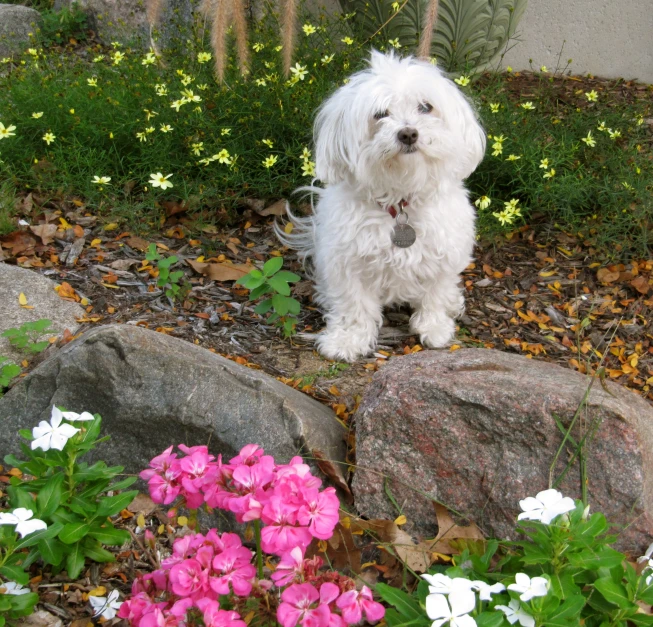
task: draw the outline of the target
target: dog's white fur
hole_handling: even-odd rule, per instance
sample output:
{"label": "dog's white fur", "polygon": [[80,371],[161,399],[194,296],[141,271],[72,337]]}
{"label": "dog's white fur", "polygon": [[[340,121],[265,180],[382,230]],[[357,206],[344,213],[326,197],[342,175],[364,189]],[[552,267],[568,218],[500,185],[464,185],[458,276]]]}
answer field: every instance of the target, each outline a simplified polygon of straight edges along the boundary
{"label": "dog's white fur", "polygon": [[[469,264],[473,247],[475,213],[462,182],[477,167],[485,152],[485,136],[471,107],[457,87],[432,64],[412,58],[401,59],[373,51],[369,69],[355,74],[322,105],[315,122],[316,174],[326,188],[309,188],[320,197],[313,215],[303,219],[290,215],[295,227],[290,235],[277,228],[281,241],[299,251],[300,258],[313,257],[316,301],[324,311],[327,327],[317,340],[319,350],[326,358],[350,361],[373,350],[382,321],[382,307],[407,302],[415,310],[409,323],[423,344],[433,347],[445,346],[455,333],[454,319],[465,307],[458,274]],[[389,205],[397,207],[403,198],[409,203],[405,210],[418,238],[410,248],[397,248],[390,239],[396,222],[388,212]],[[409,126],[419,133],[413,152],[398,140],[398,132]],[[424,103],[432,104],[433,110],[425,113]],[[387,117],[376,119],[378,112],[388,112]]]}

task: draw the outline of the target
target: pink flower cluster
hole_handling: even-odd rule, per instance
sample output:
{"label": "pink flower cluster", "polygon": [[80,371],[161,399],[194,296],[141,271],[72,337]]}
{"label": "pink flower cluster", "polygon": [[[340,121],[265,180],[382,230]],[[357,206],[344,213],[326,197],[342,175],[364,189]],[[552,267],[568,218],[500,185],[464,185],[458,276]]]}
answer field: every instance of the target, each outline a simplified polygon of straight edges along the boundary
{"label": "pink flower cluster", "polygon": [[310,467],[299,457],[293,458],[289,464],[278,464],[258,446],[253,444],[246,446],[227,464],[209,454],[206,446],[178,446],[185,456],[180,457],[169,448],[150,462],[151,467],[139,475],[147,481],[152,499],[157,503],[170,504],[179,496],[184,498],[188,507],[194,509],[205,503],[210,507],[233,512],[240,523],[259,520],[264,524],[261,534],[261,547],[267,553],[282,555],[296,547],[306,548],[313,538],[329,539],[339,519],[339,502],[333,487],[320,490],[322,481],[311,474]]}
{"label": "pink flower cluster", "polygon": [[190,534],[174,541],[173,554],[162,562],[162,568],[135,580],[132,587],[132,596],[120,606],[118,617],[128,619],[133,627],[181,627],[193,623],[192,618],[201,616],[206,627],[247,627],[237,612],[219,609],[219,596],[232,594],[242,597],[250,596],[256,571],[252,563],[252,552],[243,546],[239,537],[232,533],[225,533],[220,536],[214,528],[206,534]]}

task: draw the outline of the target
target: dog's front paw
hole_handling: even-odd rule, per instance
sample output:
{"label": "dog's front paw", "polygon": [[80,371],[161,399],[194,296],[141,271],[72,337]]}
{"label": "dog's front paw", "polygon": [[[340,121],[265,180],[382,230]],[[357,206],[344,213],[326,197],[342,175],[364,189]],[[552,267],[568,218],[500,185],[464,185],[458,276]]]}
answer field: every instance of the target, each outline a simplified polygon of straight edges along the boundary
{"label": "dog's front paw", "polygon": [[439,348],[447,345],[453,338],[455,334],[455,324],[452,318],[442,315],[430,315],[420,312],[413,315],[410,323],[410,327],[413,332],[419,335],[422,345],[432,348]]}
{"label": "dog's front paw", "polygon": [[376,337],[371,337],[368,331],[351,328],[346,330],[342,329],[335,329],[331,330],[327,328],[325,332],[319,335],[316,341],[317,347],[321,355],[329,359],[339,361],[353,362],[359,357],[363,356],[371,352],[375,342]]}

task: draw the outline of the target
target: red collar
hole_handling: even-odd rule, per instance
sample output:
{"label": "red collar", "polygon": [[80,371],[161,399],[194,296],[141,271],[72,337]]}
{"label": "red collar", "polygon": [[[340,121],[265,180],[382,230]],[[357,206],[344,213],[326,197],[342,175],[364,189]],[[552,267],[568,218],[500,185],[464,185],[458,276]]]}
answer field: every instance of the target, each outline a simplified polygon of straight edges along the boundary
{"label": "red collar", "polygon": [[[390,214],[393,219],[397,217],[398,213],[397,209],[394,205],[389,205],[387,208],[388,213]],[[401,211],[410,204],[406,200],[402,199],[399,203],[399,210]]]}

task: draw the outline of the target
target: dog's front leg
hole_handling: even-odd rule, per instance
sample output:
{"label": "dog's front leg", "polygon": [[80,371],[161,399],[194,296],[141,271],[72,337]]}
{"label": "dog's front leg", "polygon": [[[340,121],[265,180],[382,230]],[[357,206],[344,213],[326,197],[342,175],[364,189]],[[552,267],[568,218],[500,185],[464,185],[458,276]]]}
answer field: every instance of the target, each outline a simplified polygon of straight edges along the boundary
{"label": "dog's front leg", "polygon": [[451,341],[455,334],[455,326],[454,319],[464,311],[464,299],[458,284],[459,277],[455,275],[441,275],[438,280],[432,283],[425,293],[421,301],[412,303],[414,311],[410,321],[410,328],[414,333],[419,335],[421,343],[426,346],[433,348],[443,347]]}
{"label": "dog's front leg", "polygon": [[317,337],[318,351],[324,356],[332,360],[352,361],[361,356],[368,354],[374,348],[382,321],[382,308],[378,293],[366,287],[360,277],[339,273],[334,268],[318,286],[318,292],[323,303],[328,304],[328,309],[325,313],[327,329]]}

